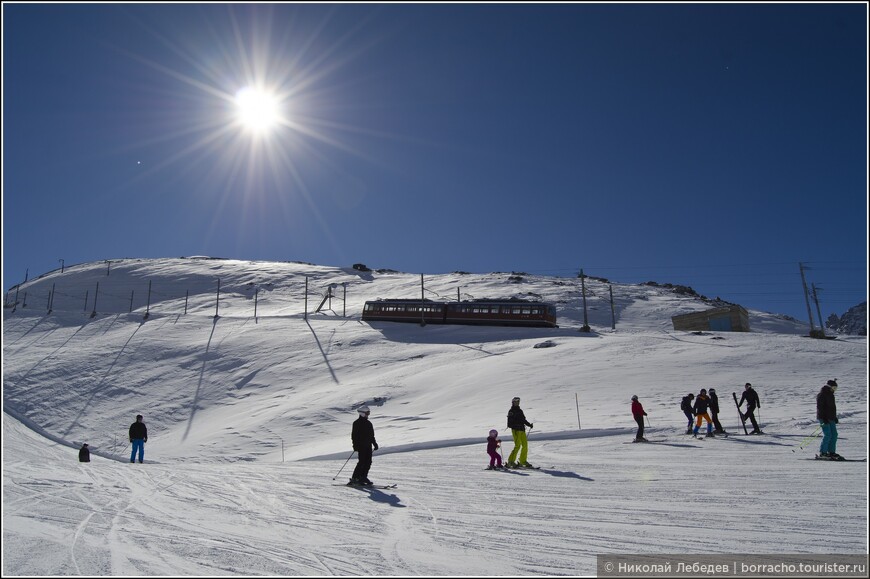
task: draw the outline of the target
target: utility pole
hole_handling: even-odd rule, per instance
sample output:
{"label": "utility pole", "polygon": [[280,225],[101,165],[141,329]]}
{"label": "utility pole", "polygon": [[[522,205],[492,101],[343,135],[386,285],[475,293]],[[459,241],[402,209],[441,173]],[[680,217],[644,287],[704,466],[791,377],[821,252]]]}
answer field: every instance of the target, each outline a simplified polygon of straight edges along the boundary
{"label": "utility pole", "polygon": [[804,264],[799,262],[799,266],[800,270],[804,293],[808,312],[810,327],[810,336],[814,333],[815,328],[814,327],[813,317],[810,305],[809,298],[805,276],[804,271],[805,267]]}
{"label": "utility pole", "polygon": [[585,332],[589,332],[590,328],[588,324],[588,318],[586,298],[585,283],[585,276],[582,267],[580,271],[581,284],[581,288],[583,301],[584,323],[583,328],[582,326],[581,331]]}
{"label": "utility pole", "polygon": [[615,330],[615,308],[614,304],[613,295],[612,284],[609,286],[610,302],[612,318],[612,330]]}
{"label": "utility pole", "polygon": [[812,290],[812,294],[817,310],[820,327],[821,336],[825,338],[824,325],[823,320],[820,310],[818,296],[818,290],[814,284],[811,284]]}

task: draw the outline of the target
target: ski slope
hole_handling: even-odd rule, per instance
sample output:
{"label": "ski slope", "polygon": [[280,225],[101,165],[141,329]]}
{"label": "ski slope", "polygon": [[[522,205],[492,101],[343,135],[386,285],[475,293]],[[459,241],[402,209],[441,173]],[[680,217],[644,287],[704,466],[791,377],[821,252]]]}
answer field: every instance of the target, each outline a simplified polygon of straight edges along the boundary
{"label": "ski slope", "polygon": [[[691,553],[851,554],[867,552],[867,464],[813,461],[818,438],[800,446],[815,427],[815,395],[827,379],[838,378],[839,454],[854,458],[867,457],[867,350],[865,337],[803,338],[806,326],[770,313],[750,311],[751,333],[674,332],[669,316],[710,307],[708,303],[658,287],[613,284],[617,329],[612,330],[608,283],[586,279],[590,333],[578,332],[584,317],[577,280],[501,274],[425,276],[426,290],[452,300],[458,291],[477,297],[537,296],[557,304],[560,328],[495,328],[359,322],[365,299],[420,295],[420,275],[299,264],[200,259],[120,260],[77,266],[29,282],[30,306],[3,310],[3,575],[471,575],[594,575],[599,553]],[[506,457],[512,447],[504,418],[515,395],[532,423],[529,458],[541,471],[487,472],[486,432],[499,429]],[[376,483],[398,483],[396,489],[368,490],[343,487],[353,467],[349,437],[356,406],[368,403],[379,444],[370,476]],[[718,391],[728,438],[698,439],[686,435],[679,401],[686,393],[714,386]],[[761,397],[762,436],[742,436],[730,393],[751,381]],[[139,412],[150,429],[144,464],[130,464],[126,430]],[[630,395],[637,394],[648,413],[647,444],[635,444]],[[310,314],[330,283],[347,290],[347,299],[332,298],[331,310]],[[95,316],[79,299],[99,281],[103,293]],[[91,445],[92,463],[76,462],[81,442]],[[40,305],[53,284],[56,292],[51,315]],[[162,296],[146,305],[144,295],[149,282]],[[215,279],[220,275],[222,295],[215,318]],[[308,317],[303,299],[308,278]],[[533,347],[549,339],[554,347]]]}

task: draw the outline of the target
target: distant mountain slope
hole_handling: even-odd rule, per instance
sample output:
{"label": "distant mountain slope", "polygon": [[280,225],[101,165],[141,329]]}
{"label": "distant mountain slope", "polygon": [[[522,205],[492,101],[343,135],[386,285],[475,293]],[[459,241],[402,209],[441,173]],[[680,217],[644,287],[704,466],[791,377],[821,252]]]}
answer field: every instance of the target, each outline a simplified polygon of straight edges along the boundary
{"label": "distant mountain slope", "polygon": [[867,302],[864,302],[851,308],[840,317],[833,313],[826,322],[826,328],[845,334],[867,336]]}

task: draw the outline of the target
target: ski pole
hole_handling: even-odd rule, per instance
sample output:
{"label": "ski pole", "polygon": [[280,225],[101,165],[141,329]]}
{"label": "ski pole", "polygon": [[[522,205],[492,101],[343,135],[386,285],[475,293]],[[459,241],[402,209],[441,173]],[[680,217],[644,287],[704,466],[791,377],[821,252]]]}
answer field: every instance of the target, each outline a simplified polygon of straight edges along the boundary
{"label": "ski pole", "polygon": [[337,480],[336,479],[340,473],[344,468],[351,458],[356,451],[354,450],[340,469],[333,479],[333,480]]}
{"label": "ski pole", "polygon": [[[808,436],[801,441],[799,448],[801,450],[814,439],[820,435],[822,431],[821,425],[817,425],[813,433]],[[796,452],[793,448],[791,452]]]}

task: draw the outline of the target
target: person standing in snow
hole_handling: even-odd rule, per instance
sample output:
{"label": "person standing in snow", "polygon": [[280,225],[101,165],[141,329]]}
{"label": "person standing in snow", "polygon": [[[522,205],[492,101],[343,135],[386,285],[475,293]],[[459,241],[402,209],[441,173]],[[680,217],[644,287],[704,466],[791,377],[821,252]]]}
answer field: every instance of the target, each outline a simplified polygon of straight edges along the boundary
{"label": "person standing in snow", "polygon": [[90,462],[90,454],[87,442],[83,444],[79,451],[79,462]]}
{"label": "person standing in snow", "polygon": [[358,453],[358,461],[349,484],[370,486],[374,483],[368,479],[368,474],[372,464],[372,459],[373,451],[378,449],[379,447],[376,441],[373,426],[369,420],[370,411],[369,407],[364,405],[358,409],[359,418],[353,423],[351,436],[352,440],[353,450]]}
{"label": "person standing in snow", "polygon": [[692,433],[697,436],[703,420],[706,420],[707,426],[707,436],[713,436],[712,429],[712,422],[708,412],[710,401],[706,389],[701,389],[696,399],[693,409],[696,416],[696,423]]}
{"label": "person standing in snow", "polygon": [[718,397],[714,388],[709,389],[710,406],[711,414],[714,427],[714,433],[718,434],[722,434],[726,433],[719,420],[718,415],[720,411]]}
{"label": "person standing in snow", "polygon": [[741,415],[744,422],[748,418],[751,422],[753,426],[753,430],[749,434],[764,434],[760,429],[755,417],[754,414],[755,409],[761,407],[760,400],[757,392],[753,389],[751,384],[747,382],[745,385],[745,390],[738,404],[738,411],[745,400],[747,404],[747,411]]}
{"label": "person standing in snow", "polygon": [[528,448],[527,435],[525,431],[525,425],[533,429],[533,424],[527,421],[523,411],[520,407],[520,398],[516,397],[512,399],[512,405],[507,414],[507,427],[511,429],[515,446],[508,459],[507,466],[513,468],[520,466],[532,468],[532,466],[527,460]]}
{"label": "person standing in snow", "polygon": [[135,458],[138,451],[138,459],[139,463],[142,463],[144,458],[144,445],[147,441],[147,427],[143,421],[143,417],[141,414],[136,416],[136,421],[129,427],[129,438],[132,445],[132,450],[130,458],[131,463],[135,463]]}
{"label": "person standing in snow", "polygon": [[692,430],[693,426],[694,416],[693,404],[694,394],[690,393],[688,395],[682,398],[681,405],[681,409],[684,413],[688,419],[688,422],[686,434],[690,434],[694,431]]}
{"label": "person standing in snow", "polygon": [[837,426],[838,421],[835,398],[835,393],[838,387],[836,380],[828,380],[817,395],[817,418],[821,425],[823,433],[819,454],[820,457],[835,460],[843,459],[840,455],[836,453],[836,445],[838,437]]}
{"label": "person standing in snow", "polygon": [[502,459],[498,451],[501,441],[498,437],[498,433],[496,429],[489,430],[489,435],[487,441],[487,452],[490,457],[490,464],[487,470],[502,469]]}
{"label": "person standing in snow", "polygon": [[638,429],[636,435],[635,442],[648,442],[643,436],[644,432],[644,417],[648,415],[644,410],[642,405],[639,401],[637,395],[633,395],[631,399],[632,400],[631,409],[634,418],[638,425]]}

